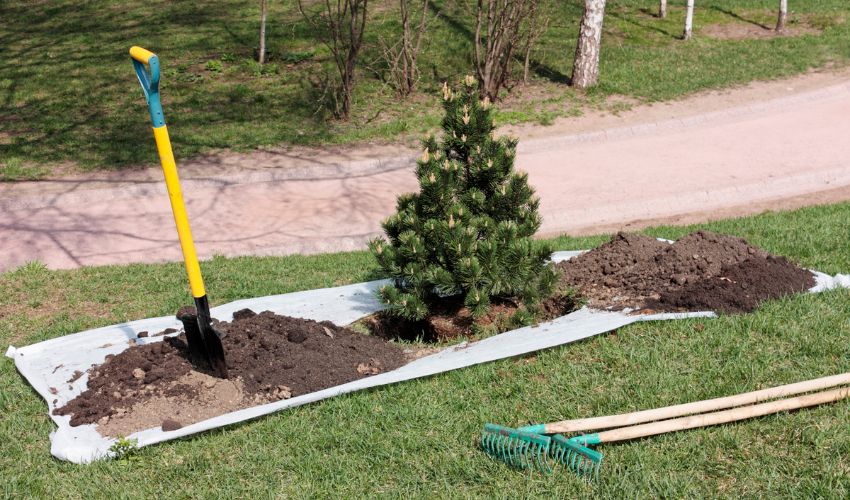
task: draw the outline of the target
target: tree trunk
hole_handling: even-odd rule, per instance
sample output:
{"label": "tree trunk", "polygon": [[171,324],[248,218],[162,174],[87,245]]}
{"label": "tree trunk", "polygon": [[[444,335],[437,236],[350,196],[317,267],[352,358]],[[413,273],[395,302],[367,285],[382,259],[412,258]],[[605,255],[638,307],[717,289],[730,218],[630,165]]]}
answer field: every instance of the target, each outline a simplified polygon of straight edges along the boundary
{"label": "tree trunk", "polygon": [[683,40],[688,40],[692,38],[693,23],[694,7],[694,0],[687,0],[687,7],[685,25],[683,36]]}
{"label": "tree trunk", "polygon": [[339,105],[338,115],[341,120],[347,120],[350,114],[352,97],[354,86],[354,66],[353,61],[348,65],[341,85],[341,102]]}
{"label": "tree trunk", "polygon": [[787,0],[780,0],[780,5],[777,23],[776,27],[776,31],[783,31],[785,28],[787,17]]}
{"label": "tree trunk", "polygon": [[412,79],[411,55],[412,49],[409,14],[409,6],[407,0],[400,0],[400,9],[402,25],[401,58],[402,70],[401,94],[406,96],[411,93],[413,84]]}
{"label": "tree trunk", "polygon": [[349,5],[350,12],[348,33],[349,43],[347,54],[341,74],[341,96],[342,101],[339,116],[341,120],[348,120],[350,114],[352,97],[355,83],[355,79],[356,63],[362,43],[367,13],[367,4],[368,0],[345,0]]}
{"label": "tree trunk", "polygon": [[667,14],[667,0],[660,0],[658,17],[664,19],[662,18],[666,18]]}
{"label": "tree trunk", "polygon": [[580,89],[587,88],[596,84],[598,80],[600,48],[604,14],[606,0],[585,0],[585,9],[582,19],[579,37],[574,61],[572,81],[573,86]]}
{"label": "tree trunk", "polygon": [[267,14],[268,0],[261,0],[260,4],[261,12],[259,36],[259,42],[258,63],[262,65],[265,61],[266,45],[265,40],[266,36],[266,22]]}

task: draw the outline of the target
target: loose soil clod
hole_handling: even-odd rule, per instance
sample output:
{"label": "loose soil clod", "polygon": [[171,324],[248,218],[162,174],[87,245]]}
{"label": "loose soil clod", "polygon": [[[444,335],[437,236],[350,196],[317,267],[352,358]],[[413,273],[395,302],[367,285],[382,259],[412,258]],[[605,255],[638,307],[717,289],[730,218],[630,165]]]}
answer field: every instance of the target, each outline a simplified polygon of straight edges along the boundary
{"label": "loose soil clod", "polygon": [[67,381],[67,383],[72,384],[81,377],[84,373],[79,370],[75,370],[72,375]]}
{"label": "loose soil clod", "polygon": [[783,257],[775,257],[737,237],[700,231],[688,235],[671,244],[645,235],[618,233],[609,241],[590,251],[557,265],[562,272],[561,286],[577,288],[580,294],[587,298],[590,306],[600,309],[619,310],[627,308],[669,311],[692,310],[712,310],[724,312],[748,312],[754,310],[761,301],[804,291],[814,285],[814,278],[811,272],[800,268]]}
{"label": "loose soil clod", "polygon": [[162,422],[163,429],[174,429],[227,412],[305,394],[397,368],[407,362],[402,349],[379,338],[363,335],[329,323],[279,316],[267,311],[259,314],[244,310],[236,313],[231,323],[221,322],[216,325],[227,334],[223,339],[230,379],[218,379],[190,364],[184,335],[167,338],[163,341],[131,347],[90,370],[87,390],[54,412],[59,415],[71,415],[71,426],[97,422],[99,433],[110,436],[127,435],[151,426],[151,422]]}

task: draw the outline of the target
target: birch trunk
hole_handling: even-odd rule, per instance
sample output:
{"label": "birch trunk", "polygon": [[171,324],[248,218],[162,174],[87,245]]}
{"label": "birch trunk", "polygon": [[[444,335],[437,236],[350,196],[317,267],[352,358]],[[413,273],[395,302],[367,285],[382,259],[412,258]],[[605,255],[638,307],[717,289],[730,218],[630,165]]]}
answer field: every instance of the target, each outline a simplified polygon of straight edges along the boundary
{"label": "birch trunk", "polygon": [[688,40],[692,38],[693,20],[694,8],[694,4],[695,0],[687,0],[687,7],[685,25],[683,36],[683,40]]}
{"label": "birch trunk", "polygon": [[659,7],[659,15],[658,13],[659,18],[666,18],[667,14],[667,0],[660,0]]}
{"label": "birch trunk", "polygon": [[776,27],[776,31],[783,31],[785,28],[787,17],[787,0],[780,0],[780,5],[777,23]]}
{"label": "birch trunk", "polygon": [[267,14],[268,0],[261,0],[260,4],[261,10],[259,37],[259,43],[258,62],[261,66],[265,62],[266,46],[265,42],[266,36],[266,22]]}
{"label": "birch trunk", "polygon": [[595,85],[598,81],[600,49],[605,5],[606,0],[585,0],[585,10],[583,15],[573,68],[572,84],[577,88],[582,89]]}

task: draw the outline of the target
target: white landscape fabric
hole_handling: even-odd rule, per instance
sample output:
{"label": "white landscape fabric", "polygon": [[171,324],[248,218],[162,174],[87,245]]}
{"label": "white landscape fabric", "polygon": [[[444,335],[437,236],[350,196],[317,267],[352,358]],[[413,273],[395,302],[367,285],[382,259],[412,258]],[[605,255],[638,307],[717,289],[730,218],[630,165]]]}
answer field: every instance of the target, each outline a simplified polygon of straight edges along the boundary
{"label": "white landscape fabric", "polygon": [[[127,437],[137,440],[139,446],[145,446],[244,421],[289,408],[362,389],[414,379],[486,362],[520,355],[576,341],[616,329],[634,322],[715,316],[712,312],[631,316],[623,312],[608,312],[584,308],[565,316],[536,326],[521,328],[475,342],[459,344],[414,361],[395,370],[289,399],[232,412],[167,432],[156,426]],[[140,344],[162,341],[163,337],[136,338],[140,331],[155,333],[168,328],[180,329],[182,325],[172,316],[134,321],[86,331],[19,348],[9,347],[7,356],[13,359],[18,370],[47,402],[49,414],[58,427],[51,435],[51,453],[57,458],[77,463],[87,463],[110,455],[109,449],[114,440],[102,437],[92,424],[70,427],[70,417],[52,415],[53,410],[79,395],[87,386],[88,374],[71,383],[67,382],[75,371],[85,372],[93,365],[102,363],[108,354],[117,354],[128,348],[131,338]],[[374,293],[386,281],[373,281],[351,285],[235,301],[211,309],[212,316],[223,321],[231,321],[233,312],[246,308],[259,312],[267,310],[275,313],[345,325],[382,308]],[[811,291],[816,292],[836,287],[850,288],[850,275],[830,276],[816,272],[817,284]],[[556,252],[553,261],[565,260],[581,252]]]}

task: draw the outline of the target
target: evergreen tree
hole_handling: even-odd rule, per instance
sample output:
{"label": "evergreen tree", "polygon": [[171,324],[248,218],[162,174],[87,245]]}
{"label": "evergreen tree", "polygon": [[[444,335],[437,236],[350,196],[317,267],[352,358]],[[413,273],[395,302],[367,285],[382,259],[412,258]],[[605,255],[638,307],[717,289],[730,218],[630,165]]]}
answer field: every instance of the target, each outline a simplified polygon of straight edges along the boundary
{"label": "evergreen tree", "polygon": [[423,320],[437,301],[460,296],[475,318],[487,312],[492,297],[517,297],[527,306],[532,306],[551,293],[557,280],[554,269],[546,263],[551,253],[548,245],[532,243],[531,237],[540,226],[539,203],[527,181],[527,174],[514,172],[513,164],[518,140],[492,137],[494,128],[489,100],[480,101],[475,79],[467,75],[458,93],[443,84],[444,117],[442,121],[443,136],[439,142],[432,136],[424,141],[424,151],[417,164],[420,192],[401,195],[397,202],[397,212],[382,223],[387,238],[378,238],[370,242],[370,248],[381,266],[393,279],[393,284],[383,287],[379,292],[389,314],[413,320]]}

